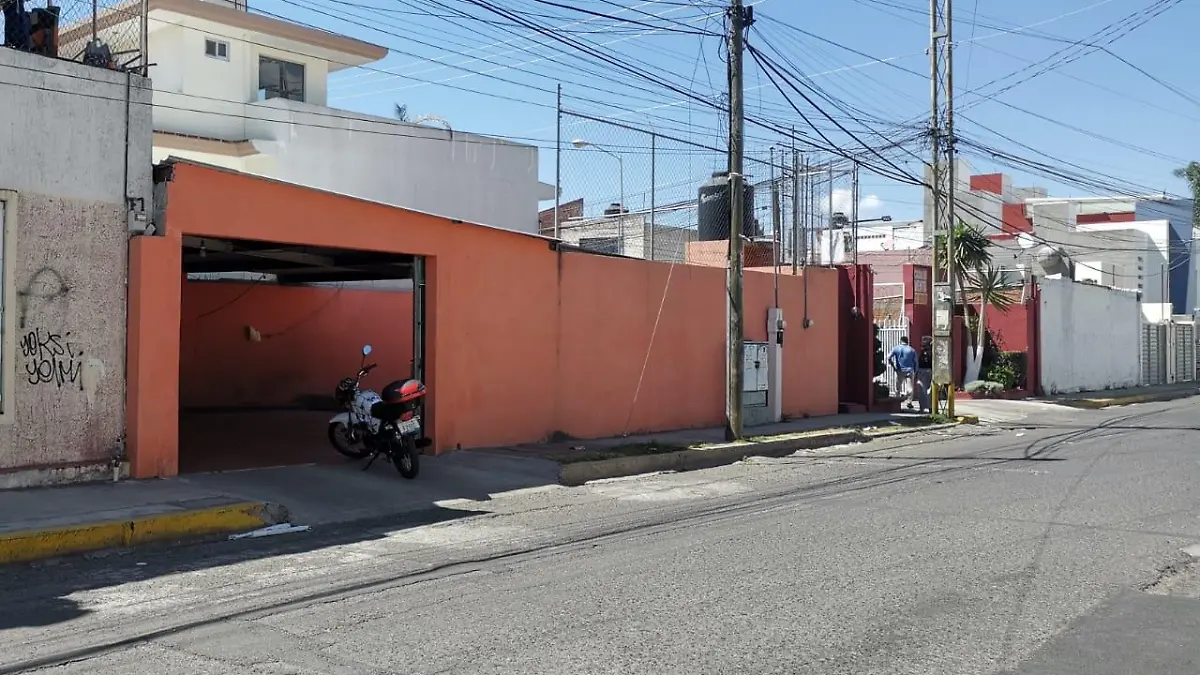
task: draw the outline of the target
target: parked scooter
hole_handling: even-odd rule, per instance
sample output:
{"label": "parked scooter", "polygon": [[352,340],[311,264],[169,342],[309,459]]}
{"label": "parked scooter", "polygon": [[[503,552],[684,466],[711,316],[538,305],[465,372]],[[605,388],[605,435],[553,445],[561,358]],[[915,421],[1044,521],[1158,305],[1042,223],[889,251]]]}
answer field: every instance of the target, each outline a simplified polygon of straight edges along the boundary
{"label": "parked scooter", "polygon": [[372,390],[360,388],[361,380],[375,368],[378,364],[366,364],[365,360],[372,350],[370,344],[362,348],[362,362],[355,377],[341,379],[335,391],[335,399],[346,410],[329,420],[328,436],[331,443],[339,453],[354,459],[370,458],[363,470],[367,470],[380,455],[393,464],[404,478],[411,479],[417,477],[419,470],[419,454],[432,443],[423,433],[420,415],[420,400],[426,395],[426,387],[421,381],[414,378],[393,381],[383,388],[381,394]]}

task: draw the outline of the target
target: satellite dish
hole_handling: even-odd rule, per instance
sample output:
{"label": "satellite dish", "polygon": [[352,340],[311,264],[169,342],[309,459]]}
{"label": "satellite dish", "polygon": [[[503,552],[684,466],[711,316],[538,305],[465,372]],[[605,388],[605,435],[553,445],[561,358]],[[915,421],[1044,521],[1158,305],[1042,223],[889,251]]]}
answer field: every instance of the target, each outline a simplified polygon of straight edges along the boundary
{"label": "satellite dish", "polygon": [[1023,249],[1027,249],[1031,248],[1036,244],[1036,240],[1028,233],[1023,233],[1018,235],[1016,239],[1019,246]]}

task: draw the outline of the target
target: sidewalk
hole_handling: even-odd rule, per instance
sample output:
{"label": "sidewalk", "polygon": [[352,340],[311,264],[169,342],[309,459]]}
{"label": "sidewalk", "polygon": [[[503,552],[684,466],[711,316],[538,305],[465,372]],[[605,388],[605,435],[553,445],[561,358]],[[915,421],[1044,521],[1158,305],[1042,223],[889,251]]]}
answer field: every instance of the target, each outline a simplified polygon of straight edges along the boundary
{"label": "sidewalk", "polygon": [[[615,449],[637,446],[687,447],[724,444],[724,428],[701,428],[587,440],[571,439],[510,447],[479,449],[468,451],[474,453],[537,458],[561,461],[573,455],[606,455]],[[744,430],[749,439],[839,429],[910,425],[927,417],[915,412],[900,413],[872,413],[842,414],[791,420],[780,423],[749,427]]]}
{"label": "sidewalk", "polygon": [[1144,386],[1088,392],[1082,392],[1041,397],[1036,400],[1072,407],[1093,409],[1111,406],[1150,402],[1167,401],[1190,397],[1200,394],[1200,382],[1188,382],[1165,385]]}
{"label": "sidewalk", "polygon": [[[616,475],[643,473],[638,463],[698,452],[702,460],[673,467],[683,470],[730,463],[750,454],[790,453],[802,448],[821,447],[863,440],[863,428],[908,427],[926,418],[912,413],[839,415],[750,428],[751,438],[735,448],[723,444],[722,429],[703,429],[586,441],[572,441],[455,452],[438,457],[423,457],[420,476],[404,481],[392,467],[382,461],[362,472],[362,462],[319,466],[311,465],[185,475],[162,480],[112,482],[0,491],[0,564],[37,560],[71,554],[152,543],[225,536],[283,523],[329,528],[342,524],[368,522],[399,527],[430,523],[487,512],[480,504],[493,495],[522,489],[578,483],[614,474],[610,454],[637,445],[662,449],[657,457],[620,457]],[[347,535],[369,537],[370,533]]]}

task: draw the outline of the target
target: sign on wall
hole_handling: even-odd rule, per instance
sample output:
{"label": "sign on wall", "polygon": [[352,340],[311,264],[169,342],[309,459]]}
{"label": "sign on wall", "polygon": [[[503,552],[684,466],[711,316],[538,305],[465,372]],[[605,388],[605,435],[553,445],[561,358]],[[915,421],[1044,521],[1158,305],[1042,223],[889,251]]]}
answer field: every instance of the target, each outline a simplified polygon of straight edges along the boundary
{"label": "sign on wall", "polygon": [[913,269],[913,299],[914,305],[919,305],[923,306],[929,304],[929,269],[918,267]]}

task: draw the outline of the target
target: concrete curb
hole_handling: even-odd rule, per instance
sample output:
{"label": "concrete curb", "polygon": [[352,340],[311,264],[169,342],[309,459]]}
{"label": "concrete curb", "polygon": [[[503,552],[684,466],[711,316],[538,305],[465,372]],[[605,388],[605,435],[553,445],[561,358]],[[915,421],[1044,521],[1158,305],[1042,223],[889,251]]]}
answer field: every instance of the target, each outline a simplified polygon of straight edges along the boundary
{"label": "concrete curb", "polygon": [[568,463],[560,466],[559,483],[568,486],[578,486],[594,480],[628,476],[665,471],[691,471],[731,464],[750,456],[781,457],[789,455],[798,450],[825,447],[860,441],[867,437],[860,430],[839,430],[759,443],[743,443],[649,455],[640,455],[592,461]]}
{"label": "concrete curb", "polygon": [[877,433],[870,433],[857,429],[818,432],[768,441],[743,443],[649,455],[640,455],[562,464],[559,471],[559,483],[566,486],[580,486],[590,481],[667,471],[691,471],[731,464],[752,456],[767,457],[785,457],[800,450],[815,449],[927,431],[950,428],[960,423],[952,423],[912,427]]}
{"label": "concrete curb", "polygon": [[1084,409],[1099,409],[1114,406],[1121,406],[1142,403],[1171,401],[1195,396],[1200,393],[1200,383],[1197,388],[1185,391],[1140,394],[1109,398],[1099,398],[1068,400],[1056,401],[1061,405]]}
{"label": "concrete curb", "polygon": [[283,506],[262,502],[241,502],[204,508],[188,509],[127,519],[65,525],[60,527],[23,531],[0,533],[0,564],[31,561],[104,549],[135,546],[143,544],[249,531],[288,520],[288,512]]}
{"label": "concrete curb", "polygon": [[[878,440],[924,432],[941,430],[956,427],[962,424],[973,424],[978,423],[977,418],[965,418],[960,417],[960,422],[953,422],[920,426],[884,427],[880,429],[864,433],[865,440]],[[969,421],[971,419],[975,419],[975,422]]]}

